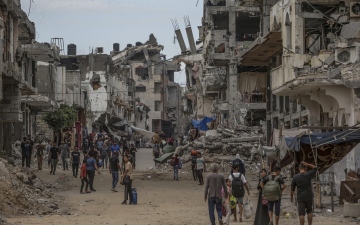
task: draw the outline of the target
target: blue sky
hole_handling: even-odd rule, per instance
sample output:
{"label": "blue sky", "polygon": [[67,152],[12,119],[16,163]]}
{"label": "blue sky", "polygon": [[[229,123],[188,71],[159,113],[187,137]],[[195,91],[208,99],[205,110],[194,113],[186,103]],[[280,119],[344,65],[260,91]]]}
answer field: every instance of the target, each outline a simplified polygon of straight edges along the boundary
{"label": "blue sky", "polygon": [[[196,7],[197,0],[126,0],[21,0],[22,8],[27,14],[30,8],[30,20],[35,22],[37,35],[36,40],[39,42],[50,42],[50,39],[55,37],[64,38],[65,45],[72,43],[77,44],[77,54],[85,54],[89,53],[89,48],[96,47],[104,47],[105,53],[110,53],[113,43],[120,43],[120,49],[122,49],[129,43],[134,45],[136,41],[144,42],[148,40],[149,34],[153,33],[157,39],[159,44],[165,45],[163,53],[169,58],[180,53],[180,49],[177,43],[173,44],[174,38],[174,31],[170,19],[176,18],[183,33],[187,46],[189,46],[187,40],[183,18],[184,15],[189,15],[195,38],[198,39],[198,31],[197,26],[201,25],[202,11],[202,0],[199,0],[199,5]],[[185,81],[184,74],[176,76],[176,81],[181,82]]]}

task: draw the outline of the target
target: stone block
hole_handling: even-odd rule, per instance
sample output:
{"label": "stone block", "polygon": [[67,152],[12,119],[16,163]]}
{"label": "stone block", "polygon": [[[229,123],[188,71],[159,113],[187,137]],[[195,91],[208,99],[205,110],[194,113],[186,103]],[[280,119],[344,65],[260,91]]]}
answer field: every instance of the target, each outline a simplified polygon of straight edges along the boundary
{"label": "stone block", "polygon": [[10,112],[16,113],[20,111],[19,110],[18,108],[10,108]]}
{"label": "stone block", "polygon": [[340,69],[339,67],[336,68],[329,71],[328,72],[328,78],[331,79],[340,79],[342,78],[341,74]]}
{"label": "stone block", "polygon": [[343,215],[346,217],[356,217],[354,218],[360,217],[360,204],[358,203],[349,203],[345,201],[344,202],[344,208],[343,212],[344,211]]}
{"label": "stone block", "polygon": [[326,65],[332,65],[335,61],[335,55],[333,54],[329,56],[324,62]]}

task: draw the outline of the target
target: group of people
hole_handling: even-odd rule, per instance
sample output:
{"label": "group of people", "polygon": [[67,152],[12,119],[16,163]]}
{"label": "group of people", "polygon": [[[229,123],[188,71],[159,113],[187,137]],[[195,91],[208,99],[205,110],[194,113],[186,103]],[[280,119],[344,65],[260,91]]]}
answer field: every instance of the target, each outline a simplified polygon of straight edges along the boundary
{"label": "group of people", "polygon": [[[235,215],[233,221],[237,221],[237,213],[236,206],[239,206],[239,222],[242,222],[245,189],[249,197],[250,193],[245,176],[245,165],[238,154],[232,164],[231,172],[228,178],[219,173],[219,165],[215,163],[211,164],[210,168],[212,173],[207,176],[205,191],[205,199],[208,203],[209,216],[212,225],[216,224],[214,209],[217,212],[219,224],[229,224],[231,215]],[[281,167],[274,166],[270,175],[266,169],[261,169],[258,187],[259,194],[258,205],[255,216],[254,225],[279,225],[282,194],[286,188],[286,184],[281,174]],[[316,166],[302,161],[299,166],[299,173],[293,177],[291,185],[291,202],[294,202],[294,195],[297,190],[297,201],[300,225],[305,225],[305,215],[307,214],[308,225],[312,225],[312,210],[313,194],[311,182],[317,171]]]}
{"label": "group of people", "polygon": [[129,204],[133,204],[132,185],[133,176],[132,173],[135,168],[135,162],[137,149],[134,143],[129,146],[126,140],[120,140],[120,145],[118,140],[114,140],[103,131],[96,134],[92,132],[86,139],[85,145],[82,146],[82,152],[76,146],[71,149],[69,145],[64,140],[58,146],[56,142],[51,142],[44,144],[40,142],[36,144],[31,140],[31,136],[24,137],[21,143],[22,155],[22,166],[30,167],[31,158],[34,153],[38,161],[38,170],[42,170],[43,160],[44,156],[47,156],[48,167],[50,167],[50,174],[55,175],[58,163],[60,159],[64,171],[69,171],[69,164],[71,166],[73,177],[76,178],[80,175],[81,183],[80,194],[95,192],[94,182],[96,171],[100,174],[100,168],[108,169],[112,177],[111,191],[117,192],[116,187],[118,182],[125,186],[124,195],[124,200],[121,204],[126,204],[129,199]]}

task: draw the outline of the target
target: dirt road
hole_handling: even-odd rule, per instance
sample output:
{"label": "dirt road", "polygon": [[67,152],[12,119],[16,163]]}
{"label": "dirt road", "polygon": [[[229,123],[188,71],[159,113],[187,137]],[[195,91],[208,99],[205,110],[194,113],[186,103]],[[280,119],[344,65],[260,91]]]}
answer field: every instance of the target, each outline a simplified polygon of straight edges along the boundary
{"label": "dirt road", "polygon": [[[111,187],[111,176],[107,170],[102,170],[102,175],[96,175],[95,179],[94,186],[97,191],[90,194],[79,195],[80,179],[72,177],[70,171],[60,171],[55,175],[50,175],[46,168],[43,172],[38,172],[38,176],[42,178],[45,182],[53,183],[60,176],[66,177],[64,185],[68,185],[70,190],[58,192],[57,194],[63,196],[67,207],[58,210],[67,210],[70,215],[41,215],[12,218],[8,218],[8,222],[15,224],[37,225],[40,224],[60,224],[79,225],[92,224],[129,225],[178,225],[182,224],[195,225],[201,225],[210,224],[208,218],[207,205],[204,201],[204,186],[200,186],[194,181],[190,180],[191,175],[187,173],[180,173],[180,181],[173,181],[170,173],[157,175],[146,172],[136,171],[133,185],[138,189],[138,205],[123,205],[119,204],[123,201],[123,186],[117,186],[119,192],[115,193],[110,191]],[[339,216],[334,216],[330,217],[326,214],[317,214],[314,224],[327,225],[334,225],[344,221],[349,225],[359,224]],[[138,169],[144,171],[148,168],[154,166],[150,149],[141,149],[137,155],[138,161]],[[250,180],[252,186],[251,201],[256,209],[256,182]],[[280,224],[297,224],[297,218],[282,218]],[[253,217],[240,224],[247,225],[253,224]],[[239,222],[233,222],[230,224],[239,224]]]}

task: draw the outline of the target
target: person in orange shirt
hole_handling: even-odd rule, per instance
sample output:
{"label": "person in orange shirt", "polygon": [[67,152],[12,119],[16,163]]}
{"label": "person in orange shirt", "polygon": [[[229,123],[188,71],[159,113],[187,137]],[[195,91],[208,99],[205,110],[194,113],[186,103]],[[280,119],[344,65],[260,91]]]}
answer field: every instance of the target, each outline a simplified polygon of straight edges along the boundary
{"label": "person in orange shirt", "polygon": [[[80,176],[81,182],[82,182],[80,190],[80,194],[90,193],[92,192],[90,191],[88,191],[88,187],[89,183],[87,178],[86,165],[86,159],[84,159],[81,167]],[[85,193],[83,192],[83,188],[85,183],[86,183],[85,192]]]}

